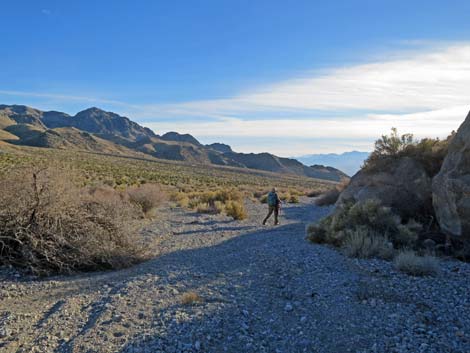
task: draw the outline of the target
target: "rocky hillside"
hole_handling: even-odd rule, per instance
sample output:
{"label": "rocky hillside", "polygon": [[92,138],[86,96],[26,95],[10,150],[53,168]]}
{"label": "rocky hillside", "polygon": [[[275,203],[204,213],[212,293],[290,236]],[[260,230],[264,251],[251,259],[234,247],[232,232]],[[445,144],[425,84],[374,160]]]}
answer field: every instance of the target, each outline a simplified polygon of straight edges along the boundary
{"label": "rocky hillside", "polygon": [[363,204],[372,199],[391,209],[402,226],[413,224],[413,231],[405,236],[415,247],[426,244],[441,250],[445,248],[446,252],[453,251],[456,256],[466,260],[470,259],[470,113],[456,133],[451,134],[446,140],[432,139],[424,139],[418,142],[412,142],[393,153],[379,154],[376,149],[361,170],[351,180],[349,185],[341,194],[336,205],[337,207],[333,218],[352,205]]}
{"label": "rocky hillside", "polygon": [[161,136],[157,135],[151,130],[140,125],[125,117],[93,107],[80,112],[73,116],[57,111],[43,111],[22,105],[0,105],[0,139],[12,144],[65,149],[77,149],[105,153],[127,154],[142,153],[161,159],[183,161],[194,164],[215,165],[254,169],[286,174],[291,174],[333,181],[339,181],[348,176],[338,169],[317,165],[308,167],[294,159],[282,158],[268,153],[252,154],[238,153],[233,151],[230,146],[220,143],[204,146],[194,137],[188,134],[180,134],[176,132],[169,132]]}

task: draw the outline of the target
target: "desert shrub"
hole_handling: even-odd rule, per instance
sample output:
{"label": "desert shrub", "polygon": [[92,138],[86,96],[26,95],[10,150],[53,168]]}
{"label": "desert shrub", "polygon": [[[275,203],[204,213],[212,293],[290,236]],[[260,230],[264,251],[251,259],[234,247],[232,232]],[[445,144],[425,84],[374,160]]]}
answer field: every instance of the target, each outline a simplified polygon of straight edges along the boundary
{"label": "desert shrub", "polygon": [[225,204],[223,202],[219,201],[215,201],[211,206],[215,211],[215,213],[219,214],[225,211]]}
{"label": "desert shrub", "polygon": [[322,194],[322,191],[318,190],[310,190],[312,191],[308,191],[305,193],[305,197],[306,196],[310,198],[317,197]]}
{"label": "desert shrub", "polygon": [[226,205],[226,212],[227,216],[233,217],[236,220],[242,220],[246,218],[247,218],[247,213],[244,206],[242,202],[236,201],[229,201]]}
{"label": "desert shrub", "polygon": [[183,305],[191,305],[202,302],[204,300],[195,292],[191,291],[183,294],[181,301]]}
{"label": "desert shrub", "polygon": [[316,224],[312,223],[312,224],[307,225],[306,230],[307,235],[307,239],[311,241],[312,242],[320,244],[328,242],[327,241],[327,232],[325,228],[321,225]]}
{"label": "desert shrub", "polygon": [[417,240],[416,225],[403,225],[399,216],[394,213],[391,208],[383,206],[378,200],[371,199],[366,201],[353,204],[346,204],[340,208],[333,214],[321,220],[319,223],[308,228],[308,238],[314,242],[322,242],[341,247],[350,233],[355,231],[368,232],[370,236],[379,235],[389,238],[395,247],[399,247],[411,245]]}
{"label": "desert shrub", "polygon": [[137,187],[131,187],[127,189],[127,193],[130,201],[139,206],[142,210],[144,214],[149,214],[149,212],[161,205],[167,198],[166,194],[159,185],[155,184],[150,184],[146,183]]}
{"label": "desert shrub", "polygon": [[296,195],[292,195],[292,193],[288,201],[290,203],[299,203],[299,197]]}
{"label": "desert shrub", "polygon": [[350,231],[346,231],[346,235],[342,245],[342,250],[344,254],[350,257],[367,258],[375,257],[385,259],[393,259],[394,251],[393,245],[387,237],[380,234],[374,233],[365,227],[360,227]]}
{"label": "desert shrub", "polygon": [[189,207],[190,200],[186,193],[182,192],[178,192],[178,193],[172,195],[171,200],[176,202],[179,207],[181,207],[185,208]]}
{"label": "desert shrub", "polygon": [[215,202],[204,203],[200,203],[196,208],[197,212],[199,213],[218,214],[222,213],[225,209],[225,204],[220,201],[213,201]]}
{"label": "desert shrub", "polygon": [[285,202],[288,201],[291,196],[289,192],[280,192],[282,193],[278,193],[279,198],[280,200]]}
{"label": "desert shrub", "polygon": [[400,136],[395,128],[392,128],[391,134],[383,136],[375,142],[375,148],[364,164],[364,170],[371,172],[380,171],[388,169],[393,161],[403,157],[408,157],[412,158],[420,163],[431,177],[438,173],[442,165],[444,159],[447,154],[448,146],[455,134],[455,131],[445,140],[426,138],[419,141],[415,140],[412,134],[405,134]]}
{"label": "desert shrub", "polygon": [[328,190],[319,196],[317,200],[315,200],[315,204],[318,206],[327,206],[334,205],[337,201],[341,193],[349,184],[349,179],[345,178],[343,178],[339,183],[335,185],[332,189]]}
{"label": "desert shrub", "polygon": [[428,255],[422,256],[418,256],[414,251],[408,250],[404,250],[399,253],[394,260],[394,266],[400,271],[406,273],[410,275],[417,276],[436,275],[439,271],[439,261],[436,257]]}
{"label": "desert shrub", "polygon": [[267,204],[268,201],[268,197],[269,196],[265,195],[260,198],[260,202],[263,204]]}
{"label": "desert shrub", "polygon": [[54,273],[68,273],[79,270],[93,270],[125,267],[145,258],[145,253],[139,240],[135,221],[140,215],[139,210],[119,193],[108,187],[100,188],[80,189],[73,182],[73,176],[63,172],[52,170],[35,171],[30,169],[21,169],[2,176],[0,180],[0,249],[0,262],[24,268],[38,275],[48,275]]}
{"label": "desert shrub", "polygon": [[318,206],[327,206],[334,205],[337,201],[340,195],[340,192],[335,188],[334,188],[322,194],[315,200],[315,204]]}

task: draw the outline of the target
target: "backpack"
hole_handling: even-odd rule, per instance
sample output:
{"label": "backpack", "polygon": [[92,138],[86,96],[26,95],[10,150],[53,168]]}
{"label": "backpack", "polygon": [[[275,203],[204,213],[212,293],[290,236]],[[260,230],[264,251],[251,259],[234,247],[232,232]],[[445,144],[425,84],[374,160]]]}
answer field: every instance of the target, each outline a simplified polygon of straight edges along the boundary
{"label": "backpack", "polygon": [[278,197],[276,193],[272,192],[270,192],[267,199],[269,207],[270,206],[276,206],[278,201]]}

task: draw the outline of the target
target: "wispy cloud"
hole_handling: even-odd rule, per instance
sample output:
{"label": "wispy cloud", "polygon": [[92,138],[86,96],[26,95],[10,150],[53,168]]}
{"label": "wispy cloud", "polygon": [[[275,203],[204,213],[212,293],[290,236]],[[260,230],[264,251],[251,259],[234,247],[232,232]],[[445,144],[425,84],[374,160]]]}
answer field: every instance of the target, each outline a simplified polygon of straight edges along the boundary
{"label": "wispy cloud", "polygon": [[[286,137],[292,139],[332,139],[331,150],[335,149],[338,139],[356,138],[357,146],[371,145],[374,139],[394,126],[405,132],[413,132],[418,136],[445,136],[462,122],[470,106],[468,91],[470,84],[470,43],[428,45],[420,42],[416,50],[407,50],[391,53],[387,58],[359,65],[332,68],[328,70],[308,72],[299,77],[265,86],[251,88],[232,97],[174,103],[137,105],[125,102],[81,96],[73,96],[31,92],[0,91],[0,95],[10,95],[39,97],[104,105],[137,120],[146,121],[145,125],[159,132],[171,130],[191,133],[198,137],[213,139],[233,138],[238,137],[251,138],[253,150],[258,138],[271,138]],[[304,146],[298,154],[315,152],[315,145],[308,152]]]}
{"label": "wispy cloud", "polygon": [[414,53],[405,58],[401,55],[393,55],[401,59],[388,60],[349,67],[335,68],[320,73],[316,72],[309,73],[301,77],[258,88],[227,99],[193,101],[175,104],[149,105],[144,108],[148,114],[191,114],[205,116],[235,116],[244,112],[271,111],[285,110],[294,112],[300,110],[349,111],[360,110],[400,112],[435,110],[469,103],[467,91],[470,83],[470,43],[463,43],[444,47],[433,48],[433,52]]}
{"label": "wispy cloud", "polygon": [[[173,130],[187,131],[199,136],[215,137],[220,136],[283,137],[300,138],[356,138],[371,143],[378,136],[388,131],[393,125],[404,132],[413,132],[418,136],[445,136],[462,122],[470,107],[468,92],[470,85],[470,43],[462,43],[429,48],[421,52],[396,53],[392,59],[348,67],[336,68],[321,73],[311,72],[302,77],[257,88],[228,99],[196,101],[164,105],[149,105],[142,108],[141,115],[166,116],[195,116],[194,122],[156,122],[146,124],[158,131]],[[218,117],[218,121],[205,122],[195,117]],[[280,110],[284,113],[282,118],[274,117]],[[254,118],[257,114],[263,115],[263,120]],[[265,118],[272,113],[273,119]]]}
{"label": "wispy cloud", "polygon": [[41,12],[42,14],[48,16],[52,14],[52,11],[49,9],[42,9]]}

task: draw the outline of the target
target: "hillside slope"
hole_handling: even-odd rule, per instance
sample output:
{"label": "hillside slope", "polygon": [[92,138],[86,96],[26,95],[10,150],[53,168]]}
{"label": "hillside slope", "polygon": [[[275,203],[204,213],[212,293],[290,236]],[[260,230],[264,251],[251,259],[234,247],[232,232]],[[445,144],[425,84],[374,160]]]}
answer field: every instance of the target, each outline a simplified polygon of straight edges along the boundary
{"label": "hillside slope", "polygon": [[334,181],[338,181],[348,176],[335,168],[316,165],[309,167],[293,159],[278,157],[269,153],[249,154],[234,152],[230,146],[220,143],[205,146],[192,136],[188,134],[180,134],[176,132],[169,132],[161,136],[156,135],[153,131],[136,123],[125,117],[93,107],[82,111],[73,116],[57,111],[43,111],[22,105],[0,105],[0,139],[14,144],[65,149],[70,148],[98,152],[125,154],[144,153],[162,159],[188,162],[192,164],[230,166],[303,176]]}

